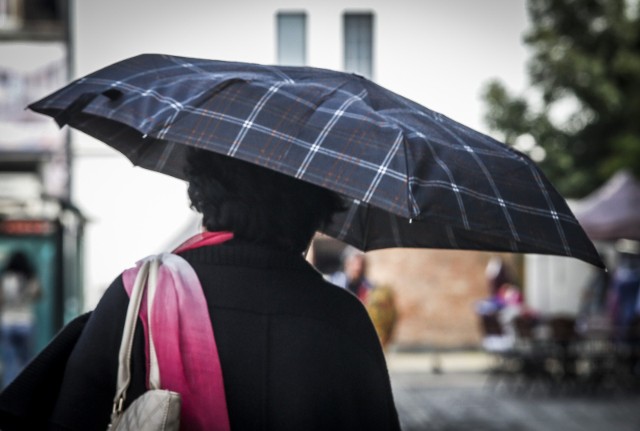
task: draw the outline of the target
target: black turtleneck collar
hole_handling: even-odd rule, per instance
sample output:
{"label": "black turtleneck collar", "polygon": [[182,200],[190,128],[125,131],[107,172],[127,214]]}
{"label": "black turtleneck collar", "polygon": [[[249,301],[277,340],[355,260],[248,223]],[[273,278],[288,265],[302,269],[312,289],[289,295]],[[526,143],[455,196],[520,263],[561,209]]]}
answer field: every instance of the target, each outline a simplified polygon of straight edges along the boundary
{"label": "black turtleneck collar", "polygon": [[296,253],[265,245],[252,243],[237,238],[218,245],[205,246],[183,252],[179,254],[189,261],[221,265],[244,266],[259,268],[282,268],[304,270],[315,269],[306,261],[301,253]]}

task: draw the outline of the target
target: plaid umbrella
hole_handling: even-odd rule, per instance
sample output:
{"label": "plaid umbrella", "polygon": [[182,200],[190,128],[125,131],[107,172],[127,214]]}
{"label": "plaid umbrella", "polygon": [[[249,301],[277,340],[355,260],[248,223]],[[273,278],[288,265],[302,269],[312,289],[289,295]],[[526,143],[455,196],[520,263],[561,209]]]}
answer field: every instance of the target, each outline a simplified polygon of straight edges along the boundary
{"label": "plaid umbrella", "polygon": [[598,254],[564,201],[531,160],[524,155],[484,135],[394,93],[358,75],[306,67],[283,67],[146,54],[121,61],[80,79],[30,106],[32,110],[54,117],[61,126],[67,124],[101,140],[123,153],[136,165],[182,178],[185,148],[191,146],[229,155],[336,191],[348,199],[349,207],[323,232],[365,250],[393,247],[419,247],[539,253],[572,256],[602,267]]}

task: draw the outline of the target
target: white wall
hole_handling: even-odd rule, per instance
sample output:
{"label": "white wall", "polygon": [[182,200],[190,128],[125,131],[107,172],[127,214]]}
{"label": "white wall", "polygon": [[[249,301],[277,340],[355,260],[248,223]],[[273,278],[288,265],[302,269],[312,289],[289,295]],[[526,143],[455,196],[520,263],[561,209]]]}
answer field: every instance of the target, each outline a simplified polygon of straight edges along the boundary
{"label": "white wall", "polygon": [[528,305],[542,314],[564,314],[577,315],[589,282],[598,270],[593,266],[573,258],[541,255],[527,255],[525,259],[525,296]]}
{"label": "white wall", "polygon": [[[343,0],[307,1],[238,0],[225,2],[200,0],[171,1],[167,0],[84,0],[74,2],[74,39],[77,76],[81,76],[114,62],[145,52],[152,52],[227,60],[275,63],[275,15],[280,10],[303,10],[307,12],[308,37],[307,54],[309,65],[335,69],[342,68],[342,14],[346,11],[370,11],[374,12],[374,78],[380,84],[463,123],[483,131],[480,88],[489,78],[498,77],[515,90],[524,89],[526,52],[521,43],[521,34],[526,26],[525,2],[509,0],[431,0],[385,0],[365,1]],[[191,222],[183,183],[131,166],[124,158],[80,133],[73,133],[76,156],[74,167],[74,199],[93,221],[87,230],[86,259],[87,307],[92,308],[100,293],[121,270],[145,255],[162,250],[178,231]]]}

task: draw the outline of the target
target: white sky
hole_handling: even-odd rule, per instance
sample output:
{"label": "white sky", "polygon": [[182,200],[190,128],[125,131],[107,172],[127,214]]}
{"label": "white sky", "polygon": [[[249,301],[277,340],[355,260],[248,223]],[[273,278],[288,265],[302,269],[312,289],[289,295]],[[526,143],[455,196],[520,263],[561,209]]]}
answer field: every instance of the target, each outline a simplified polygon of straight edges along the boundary
{"label": "white sky", "polygon": [[60,43],[55,42],[51,43],[15,42],[4,42],[0,44],[0,67],[6,68],[21,73],[26,73],[34,71],[55,61],[65,58],[65,47]]}

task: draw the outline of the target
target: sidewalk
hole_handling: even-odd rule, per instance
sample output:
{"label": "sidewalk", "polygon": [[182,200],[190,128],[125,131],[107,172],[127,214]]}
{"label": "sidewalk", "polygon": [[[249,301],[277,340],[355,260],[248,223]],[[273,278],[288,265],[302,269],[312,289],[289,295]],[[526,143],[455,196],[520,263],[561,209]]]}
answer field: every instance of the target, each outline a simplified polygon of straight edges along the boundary
{"label": "sidewalk", "polygon": [[431,351],[416,352],[397,350],[395,351],[391,350],[386,355],[387,365],[390,372],[444,373],[482,373],[489,369],[493,363],[493,358],[483,351],[477,350]]}
{"label": "sidewalk", "polygon": [[506,385],[497,385],[488,378],[487,370],[491,367],[493,358],[481,351],[391,351],[386,354],[396,404],[403,431],[465,431],[469,430],[492,431],[635,431],[640,429],[640,394],[621,391],[615,391],[591,395],[580,393],[518,392]]}

